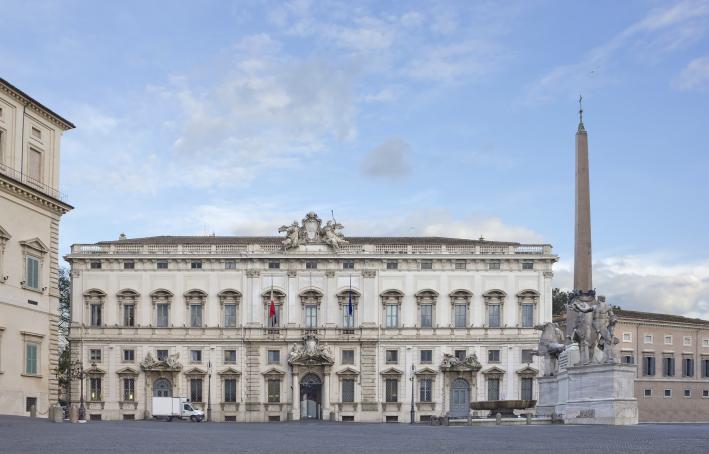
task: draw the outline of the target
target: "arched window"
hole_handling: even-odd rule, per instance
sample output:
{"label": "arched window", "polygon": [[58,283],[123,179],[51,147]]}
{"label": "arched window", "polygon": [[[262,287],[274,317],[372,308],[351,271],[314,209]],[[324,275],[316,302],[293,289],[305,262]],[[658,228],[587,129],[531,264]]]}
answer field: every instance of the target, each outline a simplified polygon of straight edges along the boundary
{"label": "arched window", "polygon": [[350,288],[349,288],[338,293],[337,296],[339,306],[341,314],[342,325],[343,329],[353,329],[356,325],[358,307],[361,295],[358,291]]}
{"label": "arched window", "polygon": [[451,305],[451,316],[453,328],[466,328],[470,323],[470,303],[472,296],[472,292],[460,289],[462,290],[457,290],[449,294]]}
{"label": "arched window", "polygon": [[319,316],[320,306],[323,294],[319,291],[314,289],[310,289],[302,292],[300,295],[301,303],[303,311],[303,326],[307,329],[317,329]]}
{"label": "arched window", "polygon": [[539,292],[532,290],[523,290],[517,294],[518,302],[518,325],[524,328],[533,328],[538,318],[537,315],[536,316],[539,297]]}
{"label": "arched window", "polygon": [[238,321],[237,312],[242,296],[240,292],[231,289],[227,289],[218,293],[222,314],[223,326],[227,328],[233,328],[237,326],[237,319]]}

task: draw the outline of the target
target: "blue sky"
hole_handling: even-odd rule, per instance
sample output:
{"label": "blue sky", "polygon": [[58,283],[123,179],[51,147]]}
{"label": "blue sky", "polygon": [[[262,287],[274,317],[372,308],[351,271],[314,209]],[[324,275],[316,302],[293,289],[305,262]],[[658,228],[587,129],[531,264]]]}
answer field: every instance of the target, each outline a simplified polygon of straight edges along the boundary
{"label": "blue sky", "polygon": [[64,254],[72,243],[161,234],[276,234],[276,228],[314,209],[325,217],[332,209],[348,235],[441,235],[552,243],[561,260],[556,269],[555,284],[569,287],[573,246],[573,151],[579,92],[584,94],[585,123],[590,136],[593,234],[597,288],[622,307],[709,317],[708,152],[705,132],[709,119],[709,1],[692,1],[348,2],[176,2],[0,1],[3,19],[0,61],[1,75],[78,125],[63,137],[62,187],[76,208],[62,220],[61,245]]}

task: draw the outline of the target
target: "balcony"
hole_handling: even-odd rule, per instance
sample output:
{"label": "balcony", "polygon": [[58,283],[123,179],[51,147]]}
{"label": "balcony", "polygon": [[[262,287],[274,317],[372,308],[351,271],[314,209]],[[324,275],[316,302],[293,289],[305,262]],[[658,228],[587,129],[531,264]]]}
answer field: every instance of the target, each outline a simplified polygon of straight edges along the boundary
{"label": "balcony", "polygon": [[3,164],[0,164],[0,174],[10,178],[27,186],[64,203],[68,203],[66,194],[35,179],[15,169]]}

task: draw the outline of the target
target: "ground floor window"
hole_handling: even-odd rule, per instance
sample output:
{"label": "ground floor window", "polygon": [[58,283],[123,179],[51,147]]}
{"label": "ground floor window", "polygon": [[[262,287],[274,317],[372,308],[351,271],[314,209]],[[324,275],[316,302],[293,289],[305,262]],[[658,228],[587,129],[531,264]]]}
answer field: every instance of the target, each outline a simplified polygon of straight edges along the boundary
{"label": "ground floor window", "polygon": [[123,378],[123,401],[135,401],[135,378]]}
{"label": "ground floor window", "polygon": [[385,379],[385,396],[386,402],[398,402],[398,379]]}
{"label": "ground floor window", "polygon": [[500,378],[490,378],[487,380],[488,388],[488,400],[499,400],[500,392],[499,394],[500,388]]}
{"label": "ground floor window", "polygon": [[203,388],[203,380],[200,378],[191,378],[190,381],[190,398],[191,402],[203,402],[202,390]]}
{"label": "ground floor window", "polygon": [[102,397],[102,379],[99,377],[90,377],[90,384],[89,388],[90,394],[90,401],[100,401]]}
{"label": "ground floor window", "polygon": [[424,378],[419,380],[419,398],[420,402],[432,402],[432,386],[433,380],[429,378]]}
{"label": "ground floor window", "polygon": [[355,380],[353,379],[342,379],[342,402],[345,402],[349,403],[354,402],[354,398]]}
{"label": "ground floor window", "polygon": [[236,402],[236,379],[231,378],[224,380],[224,402]]}
{"label": "ground floor window", "polygon": [[533,378],[523,377],[521,380],[521,400],[533,400]]}
{"label": "ground floor window", "polygon": [[32,407],[35,407],[36,410],[37,406],[37,398],[35,397],[27,397],[26,400],[26,411],[29,412],[30,412]]}
{"label": "ground floor window", "polygon": [[268,403],[279,403],[281,399],[280,398],[280,380],[274,379],[270,379],[268,382]]}

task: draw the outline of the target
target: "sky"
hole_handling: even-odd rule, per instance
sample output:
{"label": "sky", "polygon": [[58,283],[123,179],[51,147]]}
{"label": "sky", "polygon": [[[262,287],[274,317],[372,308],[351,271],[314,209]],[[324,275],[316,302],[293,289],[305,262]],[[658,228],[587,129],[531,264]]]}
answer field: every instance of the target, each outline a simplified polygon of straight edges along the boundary
{"label": "sky", "polygon": [[77,125],[62,138],[62,187],[75,209],[61,219],[60,253],[67,254],[71,244],[156,235],[275,235],[279,226],[300,219],[311,209],[328,219],[332,209],[347,235],[433,235],[552,244],[560,262],[555,265],[554,286],[572,287],[574,176],[574,136],[578,123],[578,96],[583,93],[584,123],[589,133],[595,288],[622,308],[709,318],[709,153],[706,137],[709,116],[709,0],[550,1],[263,1],[0,1],[3,37],[0,41],[0,75]]}

